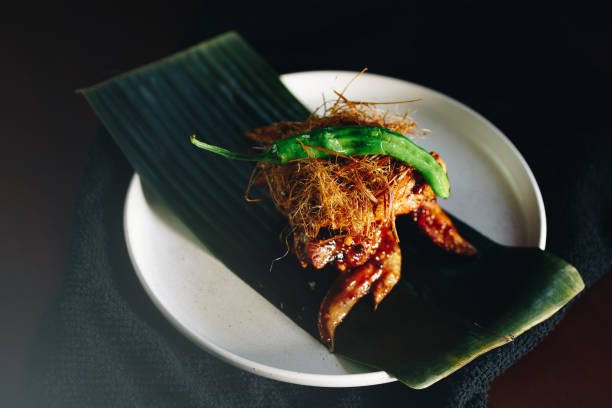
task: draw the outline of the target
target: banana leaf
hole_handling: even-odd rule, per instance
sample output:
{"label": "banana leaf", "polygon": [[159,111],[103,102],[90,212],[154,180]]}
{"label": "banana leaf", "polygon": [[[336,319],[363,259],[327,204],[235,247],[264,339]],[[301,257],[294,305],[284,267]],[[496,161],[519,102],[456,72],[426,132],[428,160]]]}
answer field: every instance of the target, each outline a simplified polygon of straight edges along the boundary
{"label": "banana leaf", "polygon": [[[230,32],[169,57],[81,91],[144,182],[191,230],[214,256],[310,334],[318,338],[316,323],[318,308],[326,290],[337,274],[335,270],[314,271],[300,268],[293,256],[280,260],[269,270],[270,262],[286,250],[278,237],[286,222],[269,203],[248,203],[242,198],[253,165],[207,154],[191,145],[188,137],[195,133],[203,140],[236,151],[245,151],[253,144],[243,137],[243,131],[282,120],[304,120],[310,113],[281,83],[277,74],[238,34]],[[469,260],[444,253],[420,235],[411,221],[400,217],[397,224],[402,244],[404,270],[401,281],[374,313],[370,303],[362,299],[336,331],[336,353],[367,366],[386,371],[410,387],[423,388],[450,374],[484,352],[513,340],[517,336],[553,314],[583,289],[584,285],[576,269],[564,261],[537,248],[516,248],[499,245],[455,219],[462,234],[480,249],[480,255]],[[316,281],[315,291],[306,282]]]}

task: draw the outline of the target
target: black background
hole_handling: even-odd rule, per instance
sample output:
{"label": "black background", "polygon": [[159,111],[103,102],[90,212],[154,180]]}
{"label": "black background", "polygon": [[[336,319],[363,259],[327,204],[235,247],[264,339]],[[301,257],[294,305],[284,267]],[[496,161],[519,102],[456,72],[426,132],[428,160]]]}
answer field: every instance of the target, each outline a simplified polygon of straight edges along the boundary
{"label": "black background", "polygon": [[[85,151],[99,122],[75,90],[160,57],[230,29],[237,29],[280,73],[320,69],[342,69],[358,71],[367,66],[370,72],[406,79],[439,90],[477,110],[501,129],[524,155],[541,186],[546,207],[564,205],[569,200],[561,182],[551,180],[569,178],[575,167],[586,166],[594,148],[610,156],[610,78],[612,71],[612,30],[605,12],[585,2],[573,2],[571,6],[507,4],[485,5],[472,2],[450,5],[428,2],[382,2],[331,4],[318,1],[278,5],[255,2],[155,2],[112,5],[106,2],[92,1],[46,5],[23,4],[0,13],[0,77],[2,93],[0,97],[0,177],[2,196],[0,203],[2,241],[0,248],[3,283],[0,287],[0,398],[12,405],[18,392],[28,348],[41,312],[52,297],[61,278],[73,199]],[[612,341],[612,279],[608,275],[577,301],[556,331],[531,353],[491,385],[490,406],[605,406]],[[563,232],[581,208],[568,204],[567,216],[549,220],[548,248],[562,251],[572,239]],[[608,239],[610,245],[611,216],[603,216]],[[611,203],[596,203],[607,215]],[[560,145],[572,143],[571,155]],[[555,161],[567,163],[562,168],[550,165]]]}

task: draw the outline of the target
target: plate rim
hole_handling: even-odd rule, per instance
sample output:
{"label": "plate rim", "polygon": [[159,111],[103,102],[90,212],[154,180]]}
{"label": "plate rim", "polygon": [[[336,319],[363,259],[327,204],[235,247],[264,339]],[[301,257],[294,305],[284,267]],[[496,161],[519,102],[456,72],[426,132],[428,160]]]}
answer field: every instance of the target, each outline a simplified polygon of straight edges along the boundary
{"label": "plate rim", "polygon": [[[235,354],[198,336],[176,318],[170,312],[154,293],[136,260],[131,242],[128,221],[129,207],[137,188],[141,187],[140,177],[135,171],[130,181],[126,194],[123,209],[123,223],[124,237],[130,261],[139,281],[153,304],[176,329],[196,345],[216,357],[234,366],[254,374],[279,381],[302,385],[334,388],[347,387],[356,387],[383,384],[398,380],[384,371],[372,371],[364,373],[342,374],[322,374],[306,373],[274,367],[253,361]],[[365,76],[399,81],[435,94],[444,100],[466,111],[479,119],[509,147],[512,152],[518,159],[522,167],[526,172],[535,196],[540,224],[538,247],[544,250],[546,241],[547,229],[546,215],[542,195],[534,175],[523,156],[507,137],[496,126],[483,116],[468,106],[453,98],[430,88],[403,79],[367,72]],[[311,75],[357,75],[358,72],[343,70],[315,70],[289,73],[279,75],[284,85],[286,79]]]}

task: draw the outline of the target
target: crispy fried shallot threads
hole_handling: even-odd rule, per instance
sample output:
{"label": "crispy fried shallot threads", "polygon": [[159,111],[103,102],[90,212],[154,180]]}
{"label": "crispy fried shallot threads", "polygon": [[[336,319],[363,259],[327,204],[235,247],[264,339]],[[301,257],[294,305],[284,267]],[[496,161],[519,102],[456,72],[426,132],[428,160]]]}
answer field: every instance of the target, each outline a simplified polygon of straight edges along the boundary
{"label": "crispy fried shallot threads", "polygon": [[[297,160],[293,163],[282,166],[262,162],[258,163],[249,184],[266,184],[276,208],[287,217],[293,232],[300,231],[311,239],[316,239],[322,229],[337,231],[336,235],[372,237],[376,232],[376,217],[383,213],[395,236],[393,200],[403,193],[401,178],[414,170],[410,165],[386,156],[375,155],[365,156],[346,156],[334,153],[336,157],[324,160],[311,158]],[[336,92],[338,98],[332,105],[324,103],[325,110],[323,116],[317,116],[315,111],[305,122],[281,122],[246,132],[246,136],[268,145],[284,138],[318,128],[333,126],[382,126],[405,135],[419,135],[416,125],[407,115],[377,108],[375,102],[351,101],[343,95],[345,89],[342,93]],[[301,139],[300,143],[305,151],[322,148],[308,145],[307,141]],[[405,103],[411,101],[387,102],[388,103]]]}

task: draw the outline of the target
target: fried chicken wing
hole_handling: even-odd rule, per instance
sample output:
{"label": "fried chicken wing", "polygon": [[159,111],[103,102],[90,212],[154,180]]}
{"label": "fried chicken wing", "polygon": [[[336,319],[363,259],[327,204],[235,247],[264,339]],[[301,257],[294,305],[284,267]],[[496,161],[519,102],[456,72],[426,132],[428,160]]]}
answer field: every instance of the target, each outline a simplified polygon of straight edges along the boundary
{"label": "fried chicken wing", "polygon": [[[458,233],[451,220],[437,204],[436,195],[421,173],[408,164],[384,155],[363,156],[358,158],[339,155],[331,160],[298,160],[288,166],[278,166],[268,163],[259,163],[257,176],[253,178],[255,184],[267,184],[276,208],[287,217],[291,228],[292,249],[303,268],[312,265],[316,270],[335,264],[340,273],[329,289],[320,306],[318,324],[321,339],[332,351],[335,330],[359,299],[372,292],[375,309],[401,278],[401,253],[395,228],[395,217],[406,213],[433,243],[445,250],[459,255],[472,256],[478,251]],[[416,124],[405,115],[395,116],[379,110],[367,103],[353,103],[340,95],[337,103],[331,106],[322,117],[312,116],[303,122],[282,122],[247,132],[245,136],[268,145],[288,136],[323,127],[353,125],[362,126],[381,126],[406,135],[416,130]],[[446,174],[446,165],[436,152],[430,153]]]}
{"label": "fried chicken wing", "polygon": [[322,302],[320,308],[318,322],[318,327],[321,340],[333,351],[333,343],[335,330],[354,305],[364,296],[373,291],[376,307],[379,303],[399,280],[401,267],[401,252],[392,232],[388,228],[384,233],[377,251],[362,265],[342,272],[332,284]]}

